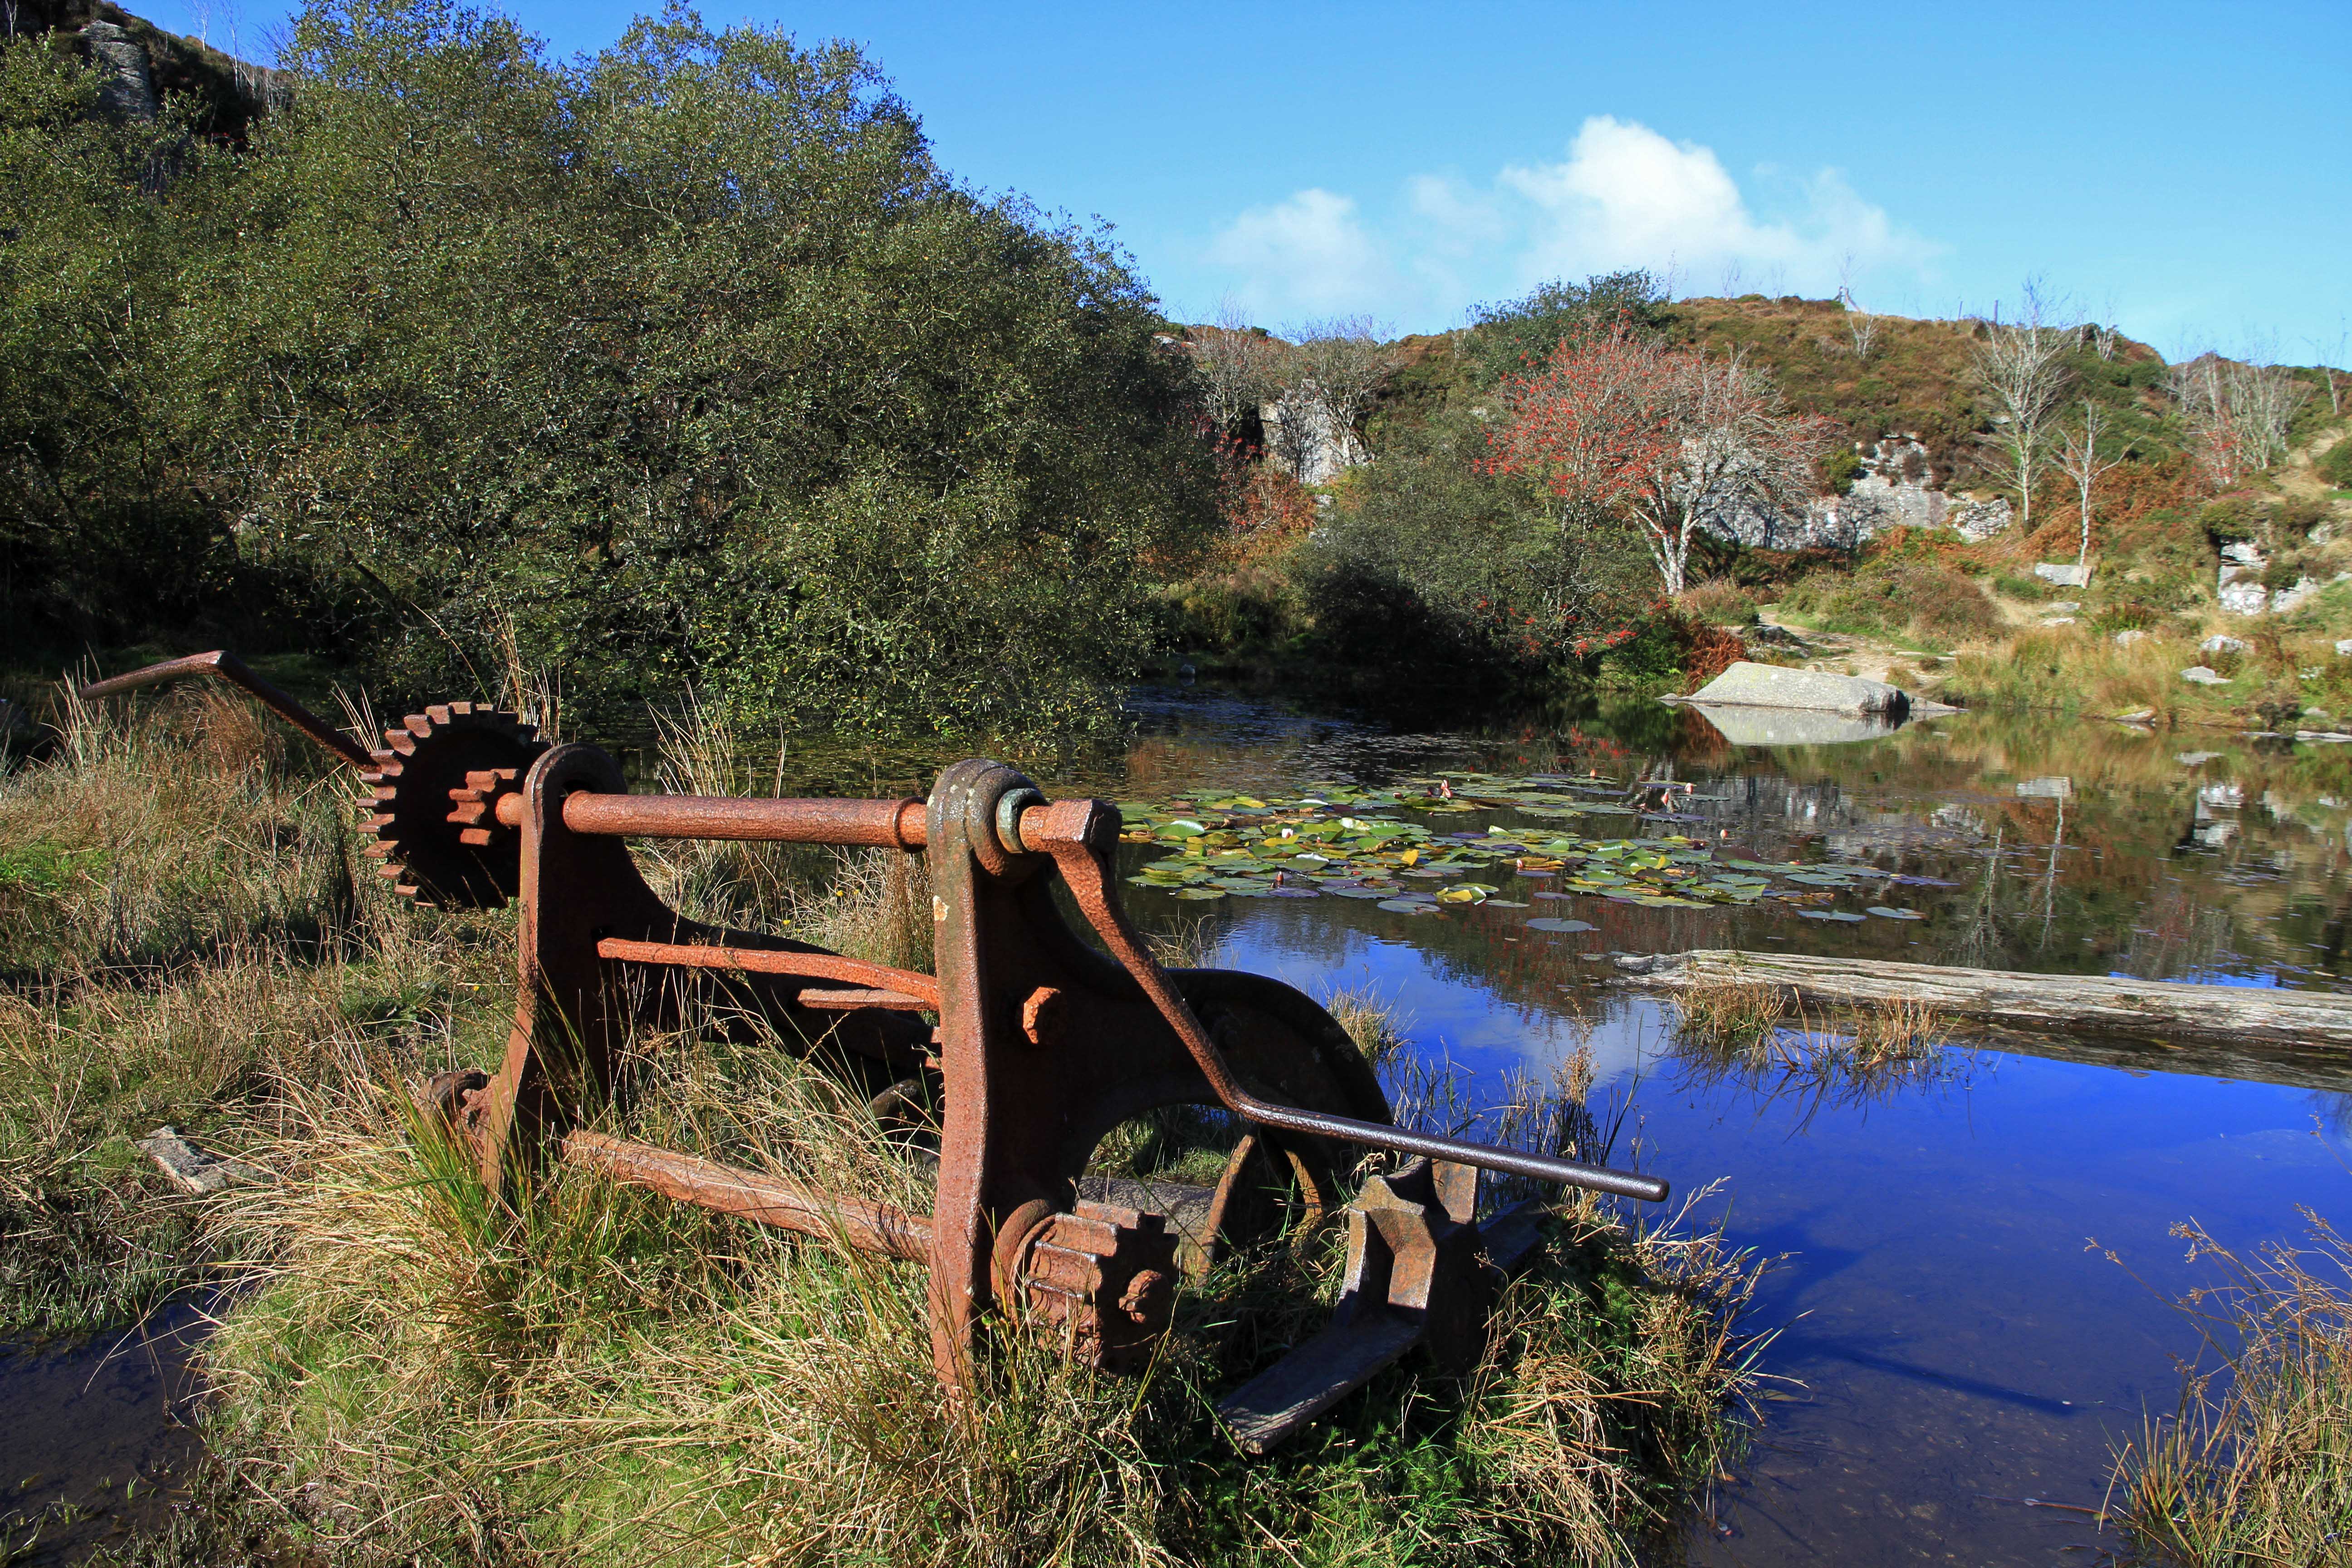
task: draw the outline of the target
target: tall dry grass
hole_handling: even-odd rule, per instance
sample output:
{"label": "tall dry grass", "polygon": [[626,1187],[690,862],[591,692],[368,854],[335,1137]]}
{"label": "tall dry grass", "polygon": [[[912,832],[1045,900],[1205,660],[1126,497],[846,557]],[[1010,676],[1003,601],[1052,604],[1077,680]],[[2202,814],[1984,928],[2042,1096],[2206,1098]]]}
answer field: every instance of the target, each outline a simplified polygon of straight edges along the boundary
{"label": "tall dry grass", "polygon": [[2278,1244],[2249,1258],[2222,1246],[2192,1221],[2173,1230],[2220,1271],[2220,1282],[2196,1290],[2181,1304],[2214,1358],[2189,1378],[2177,1413],[2150,1422],[2120,1457],[2109,1509],[2138,1561],[2228,1568],[2276,1564],[2332,1564],[2352,1561],[2352,1241],[2307,1208],[2308,1246]]}
{"label": "tall dry grass", "polygon": [[1957,1068],[1948,1051],[1949,1027],[1935,1007],[1916,998],[1808,1009],[1786,986],[1737,973],[1677,989],[1673,994],[1675,1058],[1688,1077],[1700,1081],[1740,1080],[1759,1093],[1803,1100],[1813,1112],[1831,1105],[1862,1103],[1944,1078]]}

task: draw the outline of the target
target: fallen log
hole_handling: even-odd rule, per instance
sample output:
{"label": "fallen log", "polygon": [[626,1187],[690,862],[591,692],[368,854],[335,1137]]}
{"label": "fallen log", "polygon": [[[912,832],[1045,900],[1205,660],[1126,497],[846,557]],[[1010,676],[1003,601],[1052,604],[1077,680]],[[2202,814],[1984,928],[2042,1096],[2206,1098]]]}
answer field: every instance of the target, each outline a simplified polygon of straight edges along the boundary
{"label": "fallen log", "polygon": [[2134,1069],[2199,1073],[2330,1090],[2352,1089],[2352,995],[2266,988],[2011,972],[1739,950],[1698,951],[1618,958],[1619,984],[1665,992],[1736,983],[1769,984],[1804,1007],[1830,1008],[1907,1001],[1924,1004],[1978,1036],[2035,1055]]}

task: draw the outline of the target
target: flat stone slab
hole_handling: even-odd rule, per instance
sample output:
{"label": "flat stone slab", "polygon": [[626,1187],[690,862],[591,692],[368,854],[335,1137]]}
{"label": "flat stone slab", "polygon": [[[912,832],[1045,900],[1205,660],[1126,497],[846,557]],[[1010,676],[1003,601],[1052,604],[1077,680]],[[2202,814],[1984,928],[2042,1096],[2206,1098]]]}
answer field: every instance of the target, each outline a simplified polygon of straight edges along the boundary
{"label": "flat stone slab", "polygon": [[2208,667],[2200,665],[2189,668],[2180,672],[2181,679],[2191,683],[2209,686],[2229,684],[2229,679]]}
{"label": "flat stone slab", "polygon": [[158,1167],[183,1191],[201,1194],[215,1194],[232,1184],[267,1181],[268,1173],[243,1162],[205,1152],[188,1142],[173,1128],[165,1125],[135,1145],[152,1156]]}
{"label": "flat stone slab", "polygon": [[2074,564],[2043,563],[2035,564],[2033,571],[2035,576],[2054,585],[2070,586],[2086,586],[2090,576],[2087,567]]}
{"label": "flat stone slab", "polygon": [[1738,661],[1685,700],[1703,706],[1764,708],[1878,716],[1899,723],[1912,709],[1911,698],[1901,689],[1885,683],[1852,676]]}
{"label": "flat stone slab", "polygon": [[1729,744],[1743,747],[1840,744],[1878,739],[1904,726],[1882,715],[1836,712],[1822,710],[1767,708],[1738,705],[1723,705],[1689,700],[1683,704],[1697,711]]}

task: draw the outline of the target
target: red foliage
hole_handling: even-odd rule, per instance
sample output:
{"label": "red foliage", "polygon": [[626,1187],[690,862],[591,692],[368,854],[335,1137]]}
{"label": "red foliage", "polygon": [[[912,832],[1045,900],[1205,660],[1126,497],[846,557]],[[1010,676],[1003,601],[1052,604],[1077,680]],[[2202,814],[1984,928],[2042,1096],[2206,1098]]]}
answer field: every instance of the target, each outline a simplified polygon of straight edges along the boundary
{"label": "red foliage", "polygon": [[1693,689],[1714,679],[1746,656],[1744,644],[1735,633],[1717,626],[1685,619],[1680,629],[1684,651],[1681,667]]}
{"label": "red foliage", "polygon": [[1670,372],[1667,353],[1632,333],[1622,322],[1604,337],[1559,342],[1536,374],[1504,378],[1500,392],[1512,417],[1489,434],[1489,453],[1480,466],[1490,474],[1538,477],[1558,497],[1580,496],[1603,507],[1633,491],[1656,465],[1675,450],[1679,438],[1672,411],[1660,395]]}

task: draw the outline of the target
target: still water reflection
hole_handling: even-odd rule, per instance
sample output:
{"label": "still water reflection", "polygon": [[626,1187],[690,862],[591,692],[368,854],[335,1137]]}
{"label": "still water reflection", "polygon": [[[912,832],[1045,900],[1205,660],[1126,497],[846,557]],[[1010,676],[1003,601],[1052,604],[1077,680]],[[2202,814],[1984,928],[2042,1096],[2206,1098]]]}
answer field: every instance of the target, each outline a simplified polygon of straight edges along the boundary
{"label": "still water reflection", "polygon": [[[1715,946],[1769,948],[2004,968],[2342,990],[2352,756],[2043,720],[1959,717],[1848,745],[1736,748],[1695,715],[1641,710],[1564,733],[1394,738],[1196,699],[1148,704],[1147,732],[1105,784],[1133,800],[1203,785],[1270,791],[1335,778],[1371,782],[1443,767],[1695,780],[1696,799],[1637,831],[1702,837],[1761,859],[1866,863],[1912,878],[1904,899],[1926,921],[1822,922],[1786,908],[1655,910],[1593,898],[1412,916],[1340,898],[1176,904],[1151,889],[1129,889],[1145,919],[1206,918],[1217,963],[1272,972],[1313,993],[1369,987],[1408,1018],[1413,1042],[1491,1082],[1589,1045],[1606,1094],[1629,1105],[1643,1162],[1698,1197],[1690,1216],[1781,1260],[1758,1300],[1757,1324],[1784,1326],[1764,1358],[1779,1384],[1754,1455],[1689,1550],[1703,1563],[2079,1561],[2117,1447],[2174,1404],[2197,1337],[2168,1303],[2194,1280],[2169,1227],[2192,1217],[2231,1246],[2297,1235],[2296,1205],[2352,1216],[2352,1155],[2343,1133],[2352,1063],[2189,1058],[2057,1041],[2021,1053],[1956,1050],[1943,1072],[1872,1095],[1830,1096],[1694,1074],[1674,1060],[1659,1005],[1597,984],[1595,955]],[[1598,929],[1557,936],[1527,929],[1528,919],[1567,913]]]}

